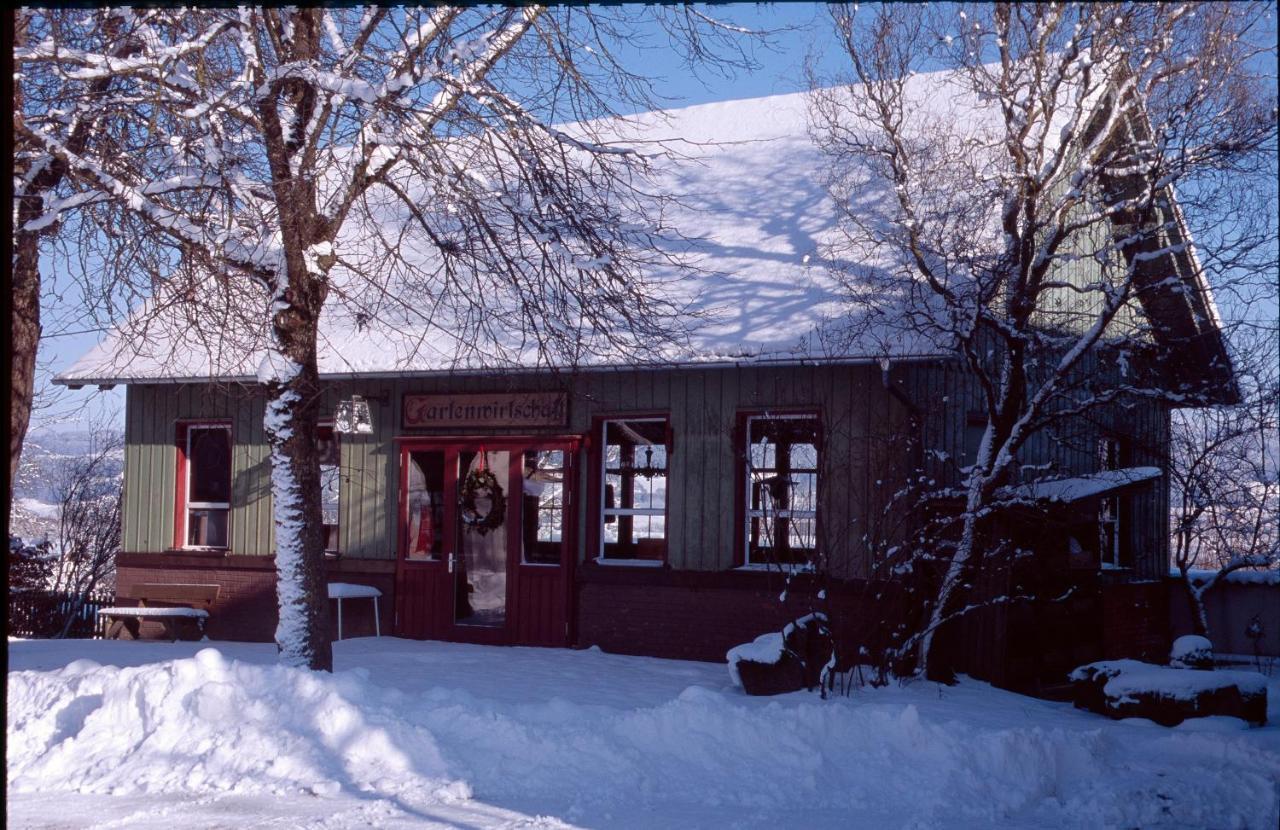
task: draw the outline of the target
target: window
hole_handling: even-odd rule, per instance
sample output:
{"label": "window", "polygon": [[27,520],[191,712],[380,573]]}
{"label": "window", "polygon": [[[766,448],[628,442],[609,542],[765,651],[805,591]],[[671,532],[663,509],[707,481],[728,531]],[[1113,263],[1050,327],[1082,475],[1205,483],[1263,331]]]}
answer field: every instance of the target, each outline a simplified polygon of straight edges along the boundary
{"label": "window", "polygon": [[668,421],[664,417],[605,421],[603,427],[601,541],[599,557],[602,561],[615,561],[661,563],[666,558],[666,517],[668,466]]}
{"label": "window", "polygon": [[561,558],[565,511],[565,453],[561,450],[525,450],[523,457],[523,500],[522,523],[523,562],[527,564],[559,565]]}
{"label": "window", "polygon": [[317,428],[316,447],[320,467],[321,485],[321,508],[326,552],[337,552],[339,548],[339,540],[340,454],[341,450],[339,438],[332,425],[322,424]]}
{"label": "window", "polygon": [[[1098,518],[1099,557],[1102,568],[1119,568],[1125,566],[1123,554],[1123,529],[1121,519],[1121,499],[1114,494],[1102,498],[1099,503]],[[1106,437],[1098,440],[1098,466],[1100,471],[1116,470],[1121,468],[1122,447],[1119,441],[1114,438]]]}
{"label": "window", "polygon": [[182,502],[181,511],[185,529],[182,539],[183,546],[194,548],[227,548],[231,484],[231,432],[229,424],[191,424],[182,426],[180,447]]}
{"label": "window", "polygon": [[746,420],[745,484],[746,504],[745,565],[811,565],[816,551],[820,426],[817,418],[811,415],[750,416]]}

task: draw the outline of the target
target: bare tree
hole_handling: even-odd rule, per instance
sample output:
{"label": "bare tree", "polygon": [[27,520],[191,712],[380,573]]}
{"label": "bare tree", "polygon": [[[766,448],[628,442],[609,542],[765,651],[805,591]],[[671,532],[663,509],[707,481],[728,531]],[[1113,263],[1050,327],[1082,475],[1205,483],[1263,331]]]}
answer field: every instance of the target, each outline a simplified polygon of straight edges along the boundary
{"label": "bare tree", "polygon": [[1210,636],[1204,597],[1228,576],[1241,569],[1280,569],[1280,439],[1280,382],[1276,367],[1280,365],[1275,333],[1263,331],[1238,351],[1238,364],[1243,399],[1238,405],[1180,412],[1174,421],[1171,465],[1173,560],[1190,602],[1193,634]]}
{"label": "bare tree", "polygon": [[[320,385],[317,355],[324,317],[384,349],[391,331],[418,335],[402,362],[452,366],[517,362],[573,363],[606,349],[642,356],[671,342],[681,317],[653,270],[680,264],[664,245],[660,196],[646,191],[647,154],[610,140],[615,106],[653,104],[651,88],[614,57],[638,11],[531,7],[518,8],[343,9],[67,10],[32,15],[25,45],[15,51],[26,93],[17,133],[39,160],[57,160],[67,171],[58,194],[26,228],[38,227],[74,210],[78,235],[103,306],[147,304],[133,316],[127,347],[157,360],[191,363],[192,339],[202,356],[193,365],[210,374],[256,372],[269,394],[265,426],[271,449],[280,622],[276,638],[286,663],[330,669],[316,429]],[[739,66],[746,61],[734,30],[695,10],[650,10],[694,60]],[[89,110],[97,130],[88,148],[75,145],[63,113]]]}
{"label": "bare tree", "polygon": [[114,584],[115,561],[121,545],[121,512],[123,481],[121,465],[122,436],[99,426],[92,431],[89,445],[85,453],[65,460],[59,470],[54,489],[58,511],[57,537],[53,541],[54,560],[49,579],[49,588],[55,593],[70,599],[59,635],[65,636],[90,595],[97,589]]}
{"label": "bare tree", "polygon": [[[11,273],[11,320],[9,346],[12,363],[10,378],[10,502],[13,496],[13,487],[36,396],[37,350],[43,330],[41,308],[43,286],[40,269],[41,241],[56,230],[57,213],[47,211],[66,175],[66,165],[60,158],[50,156],[24,138],[25,86],[21,79],[14,86],[14,162],[13,259]],[[59,114],[64,119],[66,144],[73,153],[83,153],[96,129],[93,113],[77,110]],[[14,49],[25,48],[32,13],[27,9],[13,9]],[[88,85],[86,92],[89,96],[105,93],[111,78],[103,77]],[[115,54],[123,55],[128,46],[120,46]]]}
{"label": "bare tree", "polygon": [[[931,659],[934,635],[943,624],[970,609],[971,588],[987,569],[1019,552],[997,533],[998,518],[1023,477],[1022,455],[1031,437],[1057,423],[1129,402],[1156,401],[1183,407],[1231,396],[1231,367],[1217,339],[1218,321],[1206,286],[1274,262],[1275,226],[1271,192],[1275,163],[1274,49],[1265,34],[1266,4],[1008,4],[984,5],[836,7],[832,14],[852,70],[834,88],[815,78],[813,129],[832,163],[832,187],[842,211],[843,239],[831,258],[842,261],[855,310],[849,336],[915,343],[960,355],[986,421],[974,461],[961,476],[962,507],[904,554],[938,570],[909,643],[917,646],[917,670],[942,673]],[[1262,222],[1221,223],[1260,207]],[[1192,249],[1193,238],[1212,239],[1214,252]],[[1215,229],[1202,235],[1186,217]]]}

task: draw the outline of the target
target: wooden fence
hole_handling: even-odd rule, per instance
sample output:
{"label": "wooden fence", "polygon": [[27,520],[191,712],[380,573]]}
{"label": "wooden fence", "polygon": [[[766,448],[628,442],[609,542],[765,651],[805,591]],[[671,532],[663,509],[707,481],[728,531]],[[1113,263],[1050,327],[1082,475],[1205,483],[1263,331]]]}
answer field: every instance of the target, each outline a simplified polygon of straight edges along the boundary
{"label": "wooden fence", "polygon": [[110,590],[97,590],[88,595],[77,610],[76,606],[78,595],[64,592],[40,591],[10,592],[8,608],[8,632],[10,636],[31,637],[56,637],[61,633],[69,617],[73,617],[66,636],[70,638],[101,638],[105,636],[105,626],[97,614],[98,609],[111,606],[114,601],[114,592]]}

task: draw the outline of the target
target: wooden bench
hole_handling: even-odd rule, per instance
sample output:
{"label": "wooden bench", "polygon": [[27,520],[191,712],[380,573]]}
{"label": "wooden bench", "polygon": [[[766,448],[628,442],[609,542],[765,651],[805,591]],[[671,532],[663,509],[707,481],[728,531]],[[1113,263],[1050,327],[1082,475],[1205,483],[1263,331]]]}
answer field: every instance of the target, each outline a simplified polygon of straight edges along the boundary
{"label": "wooden bench", "polygon": [[138,583],[117,594],[117,599],[137,601],[137,606],[121,606],[99,609],[98,614],[110,621],[106,637],[115,640],[127,631],[131,639],[139,639],[141,621],[154,620],[163,624],[166,638],[178,641],[181,626],[194,622],[197,629],[197,639],[203,636],[210,609],[219,594],[220,586],[213,584]]}

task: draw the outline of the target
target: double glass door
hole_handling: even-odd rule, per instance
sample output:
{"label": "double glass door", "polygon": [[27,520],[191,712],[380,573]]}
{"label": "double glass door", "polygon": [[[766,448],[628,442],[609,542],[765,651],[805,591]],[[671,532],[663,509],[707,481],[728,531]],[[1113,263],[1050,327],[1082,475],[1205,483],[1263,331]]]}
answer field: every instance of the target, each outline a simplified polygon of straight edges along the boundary
{"label": "double glass door", "polygon": [[[563,583],[567,562],[567,488],[571,446],[523,440],[489,444],[406,444],[402,449],[402,538],[398,606],[402,632],[408,636],[501,642],[523,639],[518,632],[532,630],[528,621],[563,615],[553,609],[522,607],[538,602],[554,602],[563,591],[520,590],[553,579]],[[513,619],[517,613],[529,619]]]}

